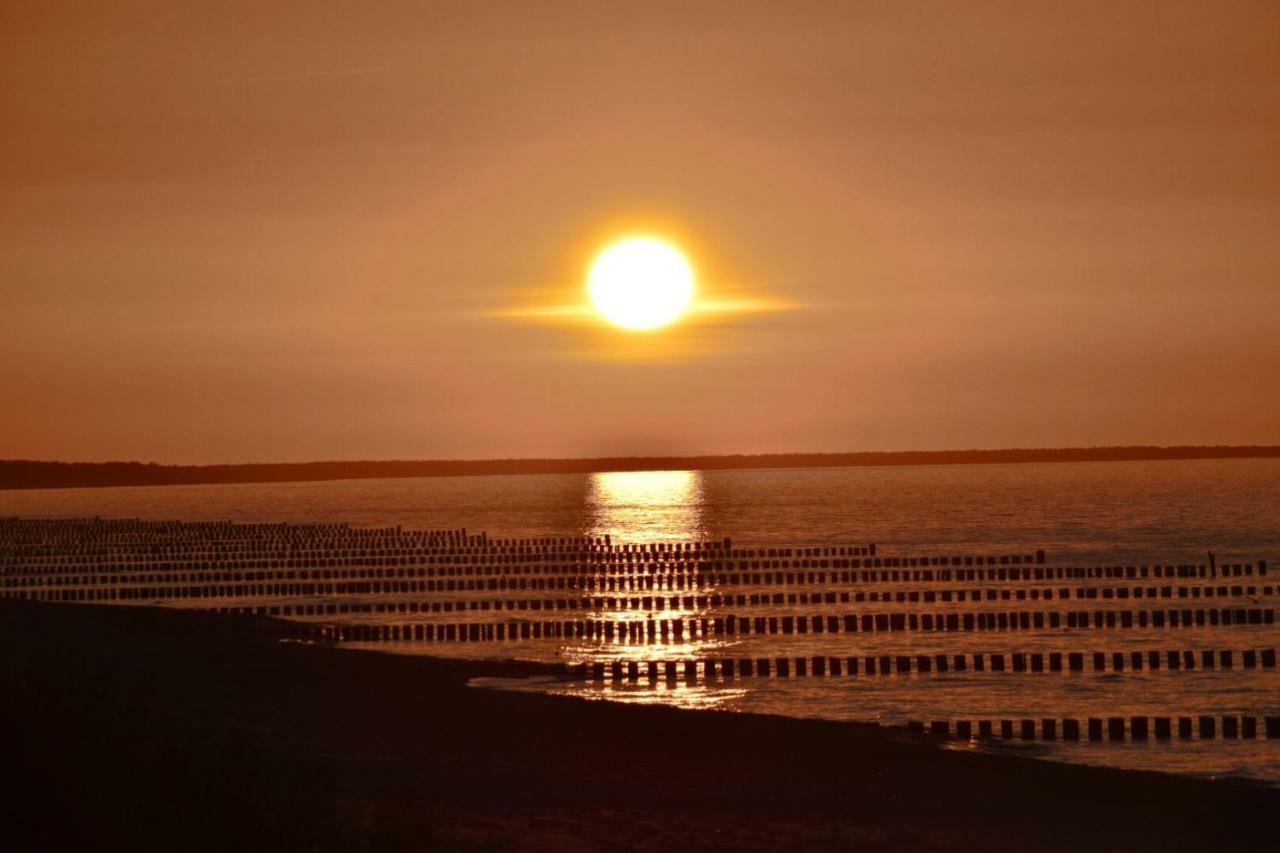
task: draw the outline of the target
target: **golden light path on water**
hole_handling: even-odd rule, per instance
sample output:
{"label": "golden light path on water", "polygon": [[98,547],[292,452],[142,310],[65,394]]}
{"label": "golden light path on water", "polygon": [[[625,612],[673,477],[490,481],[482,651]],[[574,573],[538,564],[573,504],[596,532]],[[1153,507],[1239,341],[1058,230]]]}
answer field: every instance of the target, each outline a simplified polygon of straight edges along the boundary
{"label": "golden light path on water", "polygon": [[[700,471],[641,471],[633,472],[602,472],[591,474],[586,497],[592,526],[587,535],[645,547],[664,543],[701,541],[707,535],[703,509],[705,501],[703,475]],[[586,694],[586,698],[619,699],[642,704],[672,704],[687,708],[707,708],[721,706],[746,694],[746,689],[711,689],[678,681],[656,683],[649,691],[615,691],[609,682]],[[691,639],[684,642],[654,643],[640,646],[621,644],[616,651],[592,643],[576,649],[571,646],[564,649],[564,658],[572,663],[619,659],[644,663],[650,660],[702,658],[724,643],[716,640]],[[666,618],[701,618],[707,614],[696,607],[665,611]],[[590,618],[623,622],[632,614],[616,611],[590,611]],[[707,586],[700,594],[706,596],[715,590]]]}
{"label": "golden light path on water", "polygon": [[592,527],[587,535],[598,537],[610,536],[614,541],[639,544],[699,541],[704,537],[702,473],[695,471],[638,471],[634,472],[606,472],[591,474],[587,497]]}

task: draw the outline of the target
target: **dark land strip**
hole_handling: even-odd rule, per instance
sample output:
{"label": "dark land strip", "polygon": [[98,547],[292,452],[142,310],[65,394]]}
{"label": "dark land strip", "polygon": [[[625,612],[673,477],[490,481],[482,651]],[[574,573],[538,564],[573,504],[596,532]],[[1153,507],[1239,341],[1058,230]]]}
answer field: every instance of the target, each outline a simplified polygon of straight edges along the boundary
{"label": "dark land strip", "polygon": [[166,465],[136,462],[53,462],[30,460],[0,460],[0,489],[17,489],[322,481],[326,480],[664,470],[707,470],[991,464],[1265,458],[1280,458],[1280,446],[1106,446],[1075,448],[1026,448],[983,450],[914,451],[678,456],[462,460],[370,460],[204,465]]}
{"label": "dark land strip", "polygon": [[538,666],[454,662],[280,642],[284,627],[271,619],[144,608],[55,605],[0,601],[0,724],[4,733],[4,835],[7,849],[191,849],[384,850],[388,849],[649,850],[723,849],[998,850],[1273,850],[1280,792],[1260,786],[1056,764],[1019,757],[940,750],[926,741],[875,727],[754,715],[633,706],[466,688],[471,676],[535,674]]}

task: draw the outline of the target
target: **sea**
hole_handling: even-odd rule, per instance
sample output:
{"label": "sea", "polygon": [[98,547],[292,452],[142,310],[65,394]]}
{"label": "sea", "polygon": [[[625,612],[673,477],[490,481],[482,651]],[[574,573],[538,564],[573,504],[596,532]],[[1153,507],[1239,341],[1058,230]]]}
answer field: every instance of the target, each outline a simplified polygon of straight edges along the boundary
{"label": "sea", "polygon": [[[734,617],[778,617],[863,610],[909,613],[922,608],[897,594],[967,590],[969,596],[930,606],[930,613],[1081,608],[1079,600],[973,600],[972,590],[1046,589],[1073,594],[1077,586],[1098,587],[1098,598],[1086,601],[1089,611],[1164,607],[1275,608],[1280,577],[1280,458],[704,471],[665,471],[328,481],[324,482],[0,491],[0,516],[296,523],[482,532],[493,538],[608,537],[615,547],[731,540],[734,548],[848,548],[875,545],[877,554],[911,557],[1045,553],[1045,566],[1111,568],[1112,576],[1025,583],[895,580],[824,588],[876,596],[876,606],[815,604],[789,599],[732,608]],[[575,664],[831,657],[1009,655],[1010,667],[849,676],[665,679],[476,679],[478,689],[536,690],[586,699],[903,725],[919,721],[996,720],[994,737],[946,740],[946,748],[1011,752],[1046,759],[1280,784],[1280,739],[1264,737],[1262,718],[1280,716],[1280,669],[1243,663],[1243,654],[1280,647],[1280,630],[1275,623],[1180,627],[1066,627],[1000,632],[781,633],[684,637],[638,644],[619,639],[532,639],[506,643],[352,643],[370,653],[441,655]],[[1021,721],[1134,717],[1195,719],[1196,736],[1092,741],[1019,737]],[[1198,664],[1205,650],[1233,652],[1231,668],[1111,667],[1114,654],[1193,653]],[[1106,653],[1106,671],[1013,671],[1012,654]],[[1265,562],[1267,575],[1128,579],[1123,568],[1162,565],[1250,566],[1254,572]],[[1157,597],[1161,587],[1215,588],[1216,598],[1169,601],[1131,598],[1137,586]],[[1258,737],[1223,736],[1222,717],[1257,718]],[[512,599],[510,592],[420,593],[411,596]],[[403,615],[367,613],[351,619],[403,621]],[[1200,717],[1215,719],[1214,737],[1200,737]],[[1015,736],[1000,737],[1002,720],[1015,722]],[[690,617],[722,615],[705,605]]]}

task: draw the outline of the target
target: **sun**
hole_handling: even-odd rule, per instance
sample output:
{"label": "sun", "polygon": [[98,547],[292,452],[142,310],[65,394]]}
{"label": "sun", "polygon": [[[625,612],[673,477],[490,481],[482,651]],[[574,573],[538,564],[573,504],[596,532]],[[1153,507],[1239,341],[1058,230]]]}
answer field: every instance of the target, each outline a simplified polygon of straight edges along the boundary
{"label": "sun", "polygon": [[588,292],[593,306],[608,321],[623,328],[636,331],[651,330],[670,324],[682,314],[692,299],[694,287],[694,272],[689,262],[680,250],[668,242],[653,237],[637,236],[615,241],[596,256],[588,273]]}

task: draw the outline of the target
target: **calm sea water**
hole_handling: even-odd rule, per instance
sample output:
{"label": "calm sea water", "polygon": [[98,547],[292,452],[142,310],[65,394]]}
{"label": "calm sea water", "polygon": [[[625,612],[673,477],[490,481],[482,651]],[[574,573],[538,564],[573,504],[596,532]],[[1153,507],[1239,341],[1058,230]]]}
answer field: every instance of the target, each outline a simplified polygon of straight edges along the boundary
{"label": "calm sea water", "polygon": [[[355,481],[313,483],[0,492],[0,514],[34,517],[137,517],[150,519],[319,522],[429,529],[461,528],[501,537],[605,535],[617,542],[689,541],[732,537],[736,547],[877,544],[884,553],[918,555],[1048,552],[1051,566],[1204,562],[1211,547],[1221,563],[1267,561],[1274,569],[1264,582],[1274,585],[1280,569],[1280,459],[698,472],[659,472]],[[593,698],[892,723],[914,720],[1218,714],[1280,715],[1280,677],[1275,670],[1085,673],[959,673],[873,678],[755,679],[696,685],[508,683],[505,688],[547,690]],[[1276,648],[1280,633],[1274,624],[1191,629],[1075,630],[934,635],[919,633],[733,637],[663,645],[547,640],[505,644],[424,645],[411,643],[371,646],[379,651],[574,661],[958,653]],[[1260,739],[1134,744],[1012,744],[1002,747],[1053,758],[1219,776],[1235,775],[1280,781],[1280,741]],[[836,613],[851,609],[787,604],[733,611],[737,616]],[[1142,602],[1098,600],[1088,607],[1138,608]],[[997,602],[946,608],[1017,609],[1019,603]],[[403,621],[403,617],[363,614],[352,619]],[[956,587],[937,583],[896,585],[903,589]],[[1066,603],[1027,603],[1028,609],[1066,608]],[[1275,607],[1275,597],[1257,602],[1248,605]],[[1089,581],[1094,585],[1131,585],[1118,581]],[[1219,605],[1247,606],[1242,597]]]}

